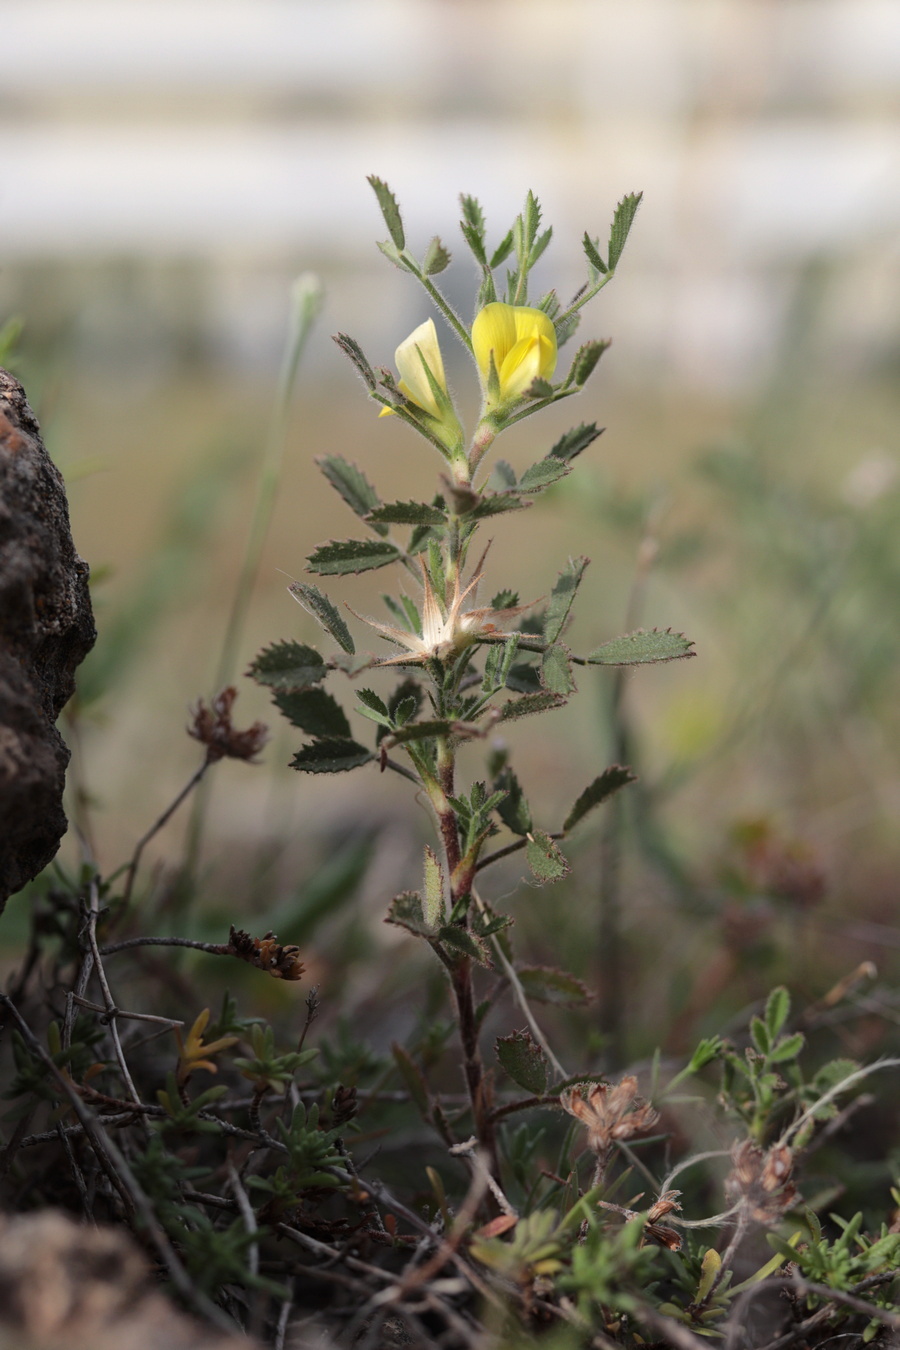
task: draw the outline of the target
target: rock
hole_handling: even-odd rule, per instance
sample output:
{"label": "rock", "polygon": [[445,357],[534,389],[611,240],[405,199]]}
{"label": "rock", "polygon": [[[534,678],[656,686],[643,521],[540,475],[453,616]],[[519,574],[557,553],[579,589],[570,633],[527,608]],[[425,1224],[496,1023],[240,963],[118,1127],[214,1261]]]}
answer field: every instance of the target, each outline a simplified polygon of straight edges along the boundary
{"label": "rock", "polygon": [[18,381],[0,368],[0,913],[7,898],[33,878],[52,860],[68,825],[61,802],[70,753],[54,723],[75,689],[74,672],[97,638],[88,589],[89,566],[75,553],[63,479],[44,448],[37,422]]}

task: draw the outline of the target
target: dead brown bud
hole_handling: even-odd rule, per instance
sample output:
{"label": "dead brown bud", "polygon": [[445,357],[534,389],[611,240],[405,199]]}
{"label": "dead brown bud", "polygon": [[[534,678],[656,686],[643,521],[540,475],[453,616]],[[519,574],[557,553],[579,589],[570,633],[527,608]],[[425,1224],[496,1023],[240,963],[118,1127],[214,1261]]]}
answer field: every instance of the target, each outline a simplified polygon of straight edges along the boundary
{"label": "dead brown bud", "polygon": [[226,757],[236,758],[252,763],[269,739],[268,727],[263,722],[256,722],[241,732],[232,725],[231,711],[237,696],[237,690],[229,685],[214,697],[209,708],[201,698],[192,710],[193,718],[192,724],[187,728],[189,735],[206,746],[207,760],[212,763]]}
{"label": "dead brown bud", "polygon": [[745,1208],[747,1215],[757,1223],[769,1225],[778,1220],[797,1200],[797,1191],[791,1180],[793,1165],[792,1151],[784,1145],[771,1147],[766,1153],[748,1139],[735,1144],[732,1150],[733,1169],[725,1182],[726,1195],[730,1203],[739,1203]]}
{"label": "dead brown bud", "polygon": [[294,981],[301,980],[305,967],[299,958],[300,948],[294,945],[280,945],[272,932],[265,934],[263,938],[255,938],[231,925],[226,952],[246,961],[276,978]]}
{"label": "dead brown bud", "polygon": [[586,1087],[579,1085],[560,1094],[560,1102],[564,1109],[582,1122],[588,1131],[588,1146],[599,1155],[607,1154],[614,1141],[627,1139],[651,1129],[659,1119],[659,1113],[637,1094],[637,1079],[633,1076],[626,1076],[616,1085],[594,1084],[585,1096]]}

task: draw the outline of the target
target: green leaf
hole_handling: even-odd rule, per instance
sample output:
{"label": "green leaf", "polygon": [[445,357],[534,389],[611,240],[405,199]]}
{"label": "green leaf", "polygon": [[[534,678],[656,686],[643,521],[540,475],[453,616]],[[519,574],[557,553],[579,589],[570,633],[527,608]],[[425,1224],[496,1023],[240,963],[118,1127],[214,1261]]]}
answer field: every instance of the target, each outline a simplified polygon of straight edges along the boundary
{"label": "green leaf", "polygon": [[517,491],[527,493],[538,493],[568,474],[570,470],[569,466],[557,456],[550,456],[530,467],[523,475],[517,486]]}
{"label": "green leaf", "polygon": [[350,738],[351,730],[346,714],[334,698],[325,689],[309,688],[308,689],[279,691],[274,694],[275,704],[292,725],[311,735],[322,738]]}
{"label": "green leaf", "polygon": [[553,232],[552,227],[548,227],[543,233],[535,242],[530,252],[528,259],[528,265],[529,269],[535,265],[551,241]]}
{"label": "green leaf", "polygon": [[422,267],[426,276],[436,275],[445,270],[451,261],[451,255],[436,235],[430,242],[424,255]]}
{"label": "green leaf", "polygon": [[587,663],[614,666],[623,666],[686,659],[694,656],[693,643],[681,634],[666,630],[653,629],[649,631],[639,630],[633,633],[615,638],[603,644],[586,657]]}
{"label": "green leaf", "polygon": [[[324,456],[316,459],[316,463],[326,478],[357,516],[365,519],[381,503],[375,490],[358,467],[339,456]],[[386,534],[385,528],[377,527],[380,534]]]}
{"label": "green leaf", "polygon": [[396,199],[387,184],[374,175],[370,175],[367,180],[374,190],[386,225],[395,247],[399,250],[403,250],[405,246],[405,236],[399,207]]}
{"label": "green leaf", "polygon": [[565,433],[549,452],[549,456],[562,460],[569,463],[603,433],[605,428],[598,429],[595,423],[582,424]]}
{"label": "green leaf", "polygon": [[512,228],[510,229],[495,249],[490,259],[490,267],[492,270],[500,266],[508,258],[514,247],[514,240]]}
{"label": "green leaf", "polygon": [[470,930],[455,924],[446,924],[439,929],[437,936],[443,946],[460,956],[467,957],[486,967],[491,967],[491,961],[487,948],[480,938]]}
{"label": "green leaf", "polygon": [[391,1049],[394,1060],[414,1103],[422,1115],[428,1119],[430,1113],[430,1106],[426,1081],[423,1075],[406,1050],[397,1043],[392,1043]]}
{"label": "green leaf", "polygon": [[328,597],[311,584],[295,582],[288,588],[290,593],[305,610],[318,620],[321,626],[339,645],[344,651],[351,655],[355,654],[355,646],[352,637],[342,616]]}
{"label": "green leaf", "polygon": [[505,1071],[514,1082],[532,1095],[541,1096],[546,1093],[551,1077],[549,1063],[541,1047],[534,1041],[529,1032],[520,1029],[507,1036],[498,1038],[495,1045],[498,1060]]}
{"label": "green leaf", "polygon": [[771,991],[768,997],[765,1010],[765,1021],[773,1042],[780,1033],[790,1014],[791,1003],[789,991],[783,986],[779,986]]}
{"label": "green leaf", "polygon": [[571,653],[565,645],[560,643],[552,643],[544,652],[541,659],[541,681],[544,688],[555,695],[564,697],[576,691],[576,687],[571,668]]}
{"label": "green leaf", "polygon": [[368,519],[373,522],[382,522],[386,524],[415,525],[440,525],[446,523],[447,517],[445,512],[434,506],[418,502],[408,501],[379,505],[369,512]]}
{"label": "green leaf", "polygon": [[468,515],[470,519],[476,520],[483,519],[500,514],[531,507],[532,503],[512,493],[503,493],[493,494],[485,492],[481,497]]}
{"label": "green leaf", "polygon": [[417,936],[433,939],[435,933],[433,926],[426,920],[423,908],[421,895],[417,892],[406,891],[396,896],[391,901],[385,922],[400,927]]}
{"label": "green leaf", "polygon": [[301,689],[317,683],[328,673],[328,668],[320,654],[311,647],[291,640],[273,644],[258,654],[248,669],[247,674],[261,685],[275,689]]}
{"label": "green leaf", "polygon": [[532,819],[529,806],[518,780],[513,770],[508,766],[503,768],[494,780],[493,787],[506,792],[506,796],[496,807],[497,813],[505,825],[515,834],[521,836],[527,835],[532,830]]}
{"label": "green leaf", "polygon": [[424,865],[424,901],[423,908],[425,921],[432,928],[442,923],[445,917],[443,873],[440,862],[432,849],[426,845]]}
{"label": "green leaf", "polygon": [[380,728],[390,731],[393,727],[393,722],[389,714],[387,707],[375,692],[366,688],[357,690],[357,696],[361,705],[357,710],[360,714],[377,723]]}
{"label": "green leaf", "polygon": [[486,264],[485,243],[486,226],[483,212],[479,202],[476,198],[467,194],[460,194],[460,203],[462,211],[461,229],[478,261],[482,265]]}
{"label": "green leaf", "polygon": [[510,464],[501,458],[495,462],[487,483],[487,488],[491,491],[507,491],[516,487],[517,482],[516,473]]}
{"label": "green leaf", "polygon": [[549,644],[555,643],[562,632],[567,620],[577,591],[589,561],[586,557],[580,556],[569,560],[566,566],[560,573],[551,593],[544,617],[543,634]]}
{"label": "green leaf", "polygon": [[507,675],[506,687],[522,694],[530,694],[542,691],[538,672],[533,665],[522,662],[514,664]]}
{"label": "green leaf", "polygon": [[590,992],[582,982],[572,975],[554,968],[542,967],[527,967],[518,969],[516,974],[529,1000],[571,1007],[584,1005],[590,1001]]}
{"label": "green leaf", "polygon": [[330,541],[320,546],[307,558],[308,570],[321,575],[339,575],[362,572],[385,566],[393,562],[401,556],[400,550],[391,542],[375,540],[346,540],[342,541]]}
{"label": "green leaf", "polygon": [[472,225],[463,220],[460,225],[463,236],[478,263],[485,267],[487,266],[487,259],[483,239]]}
{"label": "green leaf", "polygon": [[552,398],[555,391],[554,386],[547,380],[540,377],[536,377],[524,392],[525,397],[537,400]]}
{"label": "green leaf", "polygon": [[501,706],[499,720],[504,721],[517,719],[529,715],[536,714],[564,706],[566,700],[553,692],[543,690],[532,694],[527,693],[519,698],[505,701]]}
{"label": "green leaf", "polygon": [[598,246],[599,242],[591,239],[589,235],[585,232],[582,242],[584,252],[591,267],[602,274],[606,273],[608,269],[599,252]]}
{"label": "green leaf", "polygon": [[615,210],[609,238],[608,266],[611,272],[615,269],[623,251],[636,213],[642,199],[642,193],[626,195],[618,204]]}
{"label": "green leaf", "polygon": [[526,847],[526,859],[534,877],[541,884],[551,883],[560,879],[568,873],[570,869],[566,859],[557,845],[545,831],[534,830]]}
{"label": "green leaf", "polygon": [[452,722],[445,720],[431,720],[427,721],[410,723],[390,733],[394,743],[399,744],[442,736],[450,735],[453,726]]}
{"label": "green leaf", "polygon": [[750,1033],[755,1047],[758,1052],[763,1055],[767,1054],[770,1048],[771,1043],[768,1031],[764,1022],[758,1017],[754,1016],[751,1020],[750,1025]]}
{"label": "green leaf", "polygon": [[580,795],[569,812],[563,824],[563,832],[567,834],[593,809],[628,783],[637,781],[637,777],[630,768],[618,765],[612,765],[596,778],[592,782]]}
{"label": "green leaf", "polygon": [[332,338],[338,346],[353,363],[370,391],[374,391],[377,387],[377,380],[370,363],[358,343],[348,335],[339,333]]}
{"label": "green leaf", "polygon": [[611,340],[592,340],[581,346],[575,354],[569,374],[569,380],[579,388],[584,385],[593,372],[603,354],[611,345]]}
{"label": "green leaf", "polygon": [[517,606],[519,602],[519,592],[508,589],[503,589],[495,594],[491,601],[491,608],[496,610],[509,608]]}
{"label": "green leaf", "polygon": [[768,1057],[769,1063],[782,1063],[796,1058],[805,1045],[805,1038],[802,1033],[798,1032],[790,1036],[784,1037],[773,1046]]}
{"label": "green leaf", "polygon": [[306,772],[315,773],[335,773],[348,771],[372,760],[374,756],[368,749],[352,740],[340,738],[324,738],[314,740],[301,748],[290,763],[290,767]]}

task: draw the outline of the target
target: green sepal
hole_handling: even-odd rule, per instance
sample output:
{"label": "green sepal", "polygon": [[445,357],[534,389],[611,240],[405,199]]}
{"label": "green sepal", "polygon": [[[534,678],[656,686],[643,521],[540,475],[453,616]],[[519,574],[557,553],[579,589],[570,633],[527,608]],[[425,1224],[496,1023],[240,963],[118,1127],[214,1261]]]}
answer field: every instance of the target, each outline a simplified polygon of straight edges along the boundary
{"label": "green sepal", "polygon": [[438,930],[437,937],[444,947],[457,955],[470,958],[481,965],[490,968],[492,964],[488,950],[480,938],[470,930],[455,924],[445,924]]}
{"label": "green sepal", "polygon": [[527,469],[515,488],[518,492],[529,493],[539,493],[555,482],[566,476],[571,470],[568,464],[556,456],[549,456]]}
{"label": "green sepal", "polygon": [[619,202],[615,210],[610,232],[608,254],[608,265],[610,272],[615,269],[622,253],[643,195],[642,193],[628,194]]}
{"label": "green sepal", "polygon": [[446,512],[435,506],[412,501],[398,502],[380,505],[370,511],[366,518],[373,523],[380,524],[421,525],[431,526],[445,524],[447,519]]}
{"label": "green sepal", "polygon": [[554,445],[549,453],[549,457],[557,458],[569,463],[602,434],[605,428],[597,428],[595,423],[580,425],[566,432]]}
{"label": "green sepal", "polygon": [[526,849],[526,859],[533,875],[539,884],[553,883],[566,875],[570,869],[567,861],[559,848],[546,831],[536,830],[531,833]]}
{"label": "green sepal", "polygon": [[543,651],[541,659],[541,683],[545,689],[557,696],[564,697],[577,691],[571,668],[571,653],[563,643],[553,643]]}
{"label": "green sepal", "polygon": [[311,647],[294,641],[285,641],[273,644],[259,653],[247,670],[247,674],[259,684],[274,689],[303,689],[319,682],[328,672],[328,668],[320,654]]}
{"label": "green sepal", "polygon": [[527,1031],[517,1030],[508,1036],[498,1038],[495,1047],[498,1060],[507,1075],[520,1087],[535,1096],[543,1096],[547,1091],[551,1078],[550,1064],[544,1052]]}
{"label": "green sepal", "polygon": [[525,716],[540,713],[564,706],[566,702],[565,698],[545,690],[531,694],[527,693],[516,699],[508,700],[501,705],[499,720],[504,721],[513,720]]}
{"label": "green sepal", "polygon": [[527,967],[516,969],[517,977],[528,999],[535,1001],[569,1007],[582,1006],[591,1001],[591,993],[581,980],[568,973],[551,967]]}
{"label": "green sepal", "polygon": [[563,832],[567,834],[592,810],[628,783],[636,781],[637,777],[629,767],[617,765],[612,765],[606,769],[582,792],[570,810],[563,824]]}
{"label": "green sepal", "polygon": [[388,532],[382,525],[374,523],[376,519],[371,512],[380,505],[378,494],[358,467],[339,456],[322,456],[314,460],[322,473],[356,515],[364,519],[371,520],[378,534],[384,535]]}
{"label": "green sepal", "polygon": [[390,542],[377,540],[349,540],[337,541],[333,540],[319,546],[307,559],[308,570],[320,575],[340,575],[363,572],[385,566],[397,560],[401,555],[400,549]]}
{"label": "green sepal", "polygon": [[394,195],[386,183],[374,175],[370,175],[367,180],[375,192],[384,220],[396,249],[403,250],[405,246],[405,235],[399,207]]}
{"label": "green sepal", "polygon": [[289,592],[306,611],[316,618],[321,626],[339,645],[349,655],[355,655],[355,644],[343,617],[328,597],[312,584],[296,582],[289,586]]}
{"label": "green sepal", "polygon": [[353,363],[370,391],[375,391],[378,382],[372,367],[358,343],[348,335],[343,333],[337,333],[333,338],[336,344]]}
{"label": "green sepal", "polygon": [[384,922],[403,928],[414,935],[430,939],[435,938],[435,928],[426,920],[421,896],[418,892],[406,891],[394,897],[390,903],[389,910]]}
{"label": "green sepal", "polygon": [[543,621],[543,635],[548,643],[555,643],[562,632],[567,621],[577,591],[589,561],[586,557],[580,556],[569,560],[566,566],[560,573],[551,593]]}
{"label": "green sepal", "polygon": [[436,235],[430,242],[427,248],[423,259],[422,268],[424,275],[429,276],[436,275],[445,270],[451,261],[451,255]]}
{"label": "green sepal", "polygon": [[332,738],[351,739],[351,729],[346,714],[330,693],[320,688],[284,690],[275,692],[273,701],[290,723],[301,731],[319,738],[328,739]]}
{"label": "green sepal", "polygon": [[322,738],[314,740],[301,748],[290,763],[290,767],[309,773],[332,773],[345,772],[370,762],[374,757],[370,750],[350,739],[336,738]]}
{"label": "green sepal", "polygon": [[663,630],[653,629],[649,631],[641,630],[615,638],[603,644],[588,655],[585,659],[590,664],[622,666],[686,659],[695,656],[692,642],[679,633],[675,633],[670,629]]}

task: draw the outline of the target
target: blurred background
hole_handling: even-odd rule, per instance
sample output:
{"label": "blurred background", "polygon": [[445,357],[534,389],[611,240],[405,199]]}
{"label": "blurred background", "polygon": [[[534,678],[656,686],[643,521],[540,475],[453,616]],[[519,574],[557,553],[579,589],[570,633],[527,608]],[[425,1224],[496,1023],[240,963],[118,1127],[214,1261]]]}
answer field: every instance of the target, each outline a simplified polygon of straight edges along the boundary
{"label": "blurred background", "polygon": [[[864,959],[878,963],[872,1042],[900,1015],[889,986],[896,959],[900,537],[900,9],[890,0],[171,0],[0,0],[5,65],[0,96],[0,328],[69,487],[76,546],[92,566],[99,638],[64,733],[75,746],[70,813],[86,830],[109,873],[189,777],[201,752],[184,734],[188,704],[213,689],[271,418],[294,277],[313,269],[325,284],[324,310],[305,351],[290,412],[282,481],[235,674],[271,639],[320,637],[285,589],[315,544],[359,529],[312,464],[315,454],[338,453],[358,463],[388,499],[431,491],[438,463],[396,423],[380,421],[328,334],[349,331],[379,365],[428,311],[415,280],[394,270],[373,245],[385,232],[365,175],[376,172],[398,193],[414,251],[437,232],[457,256],[442,281],[468,316],[477,282],[457,229],[459,191],[478,195],[498,241],[531,187],[555,230],[537,280],[567,296],[582,282],[581,234],[605,235],[617,199],[643,189],[644,201],[615,281],[588,309],[579,335],[615,339],[586,394],[509,434],[503,453],[523,469],[574,422],[595,420],[609,428],[572,475],[528,513],[496,524],[488,584],[542,596],[570,552],[593,558],[570,640],[584,650],[630,626],[672,625],[697,640],[697,660],[630,675],[586,674],[569,709],[511,733],[512,750],[539,822],[552,830],[588,779],[624,753],[642,782],[573,844],[574,875],[553,892],[520,886],[516,860],[492,883],[491,899],[515,914],[525,948],[603,988],[597,1035],[639,1052],[670,1026],[672,1048],[724,1008],[738,1009],[779,977],[813,997]],[[200,808],[186,807],[148,851],[140,892],[164,932],[180,907],[172,871],[189,849],[205,923],[248,922],[308,945],[324,988],[338,966],[360,1008],[385,976],[372,953],[410,950],[379,922],[390,894],[416,883],[427,819],[390,774],[308,779],[285,768],[298,740],[256,686],[239,677],[238,726],[264,716],[275,733],[262,767],[224,762]],[[330,594],[380,618],[380,573],[329,585]],[[473,375],[446,335],[447,368],[463,408],[475,410]],[[8,947],[24,934],[25,900],[4,917]],[[77,866],[80,844],[71,834],[60,857]]]}

